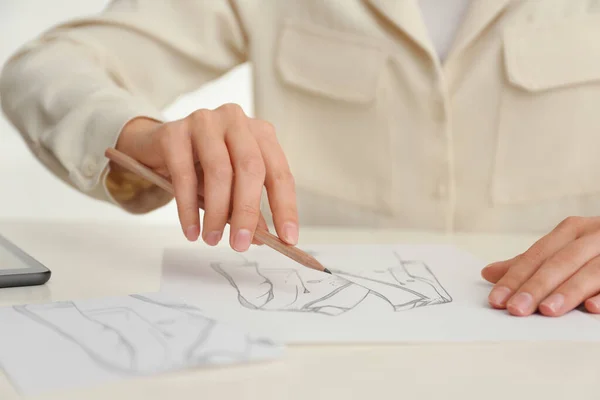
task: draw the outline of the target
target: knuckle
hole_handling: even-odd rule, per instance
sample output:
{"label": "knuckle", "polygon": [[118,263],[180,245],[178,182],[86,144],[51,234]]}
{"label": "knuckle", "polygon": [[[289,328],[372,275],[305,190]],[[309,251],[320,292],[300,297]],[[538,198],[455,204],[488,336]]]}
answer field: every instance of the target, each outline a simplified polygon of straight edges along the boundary
{"label": "knuckle", "polygon": [[521,285],[521,280],[514,276],[509,277],[505,276],[501,280],[497,282],[496,286],[503,286],[507,287],[512,290],[517,290]]}
{"label": "knuckle", "polygon": [[237,118],[245,118],[246,116],[245,112],[244,111],[241,106],[235,103],[225,103],[227,104],[223,104],[220,108],[224,113],[232,117]]}
{"label": "knuckle", "polygon": [[569,216],[562,221],[558,224],[557,229],[562,230],[567,230],[571,231],[576,230],[581,227],[584,222],[585,218],[578,216]]}
{"label": "knuckle", "polygon": [[516,264],[518,264],[520,268],[530,268],[540,263],[543,257],[544,252],[541,246],[537,245],[534,245],[526,251],[516,257]]}
{"label": "knuckle", "polygon": [[599,256],[587,262],[584,266],[580,268],[578,272],[573,276],[578,279],[571,279],[568,281],[569,285],[578,283],[581,285],[585,286],[585,284],[589,285],[592,281],[597,287],[600,282],[600,256]]}
{"label": "knuckle", "polygon": [[279,219],[292,222],[297,223],[297,211],[295,207],[288,205],[277,205],[279,206],[272,205],[273,210],[272,211],[274,215],[276,215]]}
{"label": "knuckle", "polygon": [[222,221],[222,223],[225,223],[229,217],[229,211],[226,206],[225,208],[219,209],[211,209],[205,213],[206,223],[207,224],[211,223],[211,222],[215,223],[218,221]]}
{"label": "knuckle", "polygon": [[548,273],[544,273],[546,274],[534,275],[528,280],[522,284],[522,290],[532,294],[536,298],[538,298],[549,292],[555,288],[554,279],[551,279]]}
{"label": "knuckle", "polygon": [[197,184],[197,177],[195,174],[187,172],[177,172],[171,171],[171,173],[174,185],[180,187],[192,187]]}
{"label": "knuckle", "polygon": [[165,124],[162,128],[159,134],[157,139],[160,147],[164,148],[168,148],[171,143],[176,140],[178,133],[179,135],[179,130],[172,124]]}
{"label": "knuckle", "polygon": [[242,204],[241,204],[238,211],[242,213],[243,215],[258,219],[261,215],[260,208],[256,206],[246,203]]}
{"label": "knuckle", "polygon": [[519,292],[523,292],[528,293],[532,296],[532,303],[537,307],[541,301],[551,293],[554,288],[542,282],[527,282],[519,288],[515,290]]}
{"label": "knuckle", "polygon": [[556,291],[562,294],[566,297],[582,297],[586,293],[588,288],[586,284],[585,284],[579,280],[572,280],[565,284]]}
{"label": "knuckle", "polygon": [[261,130],[264,134],[272,136],[275,136],[276,132],[275,126],[270,122],[266,121],[261,121]]}
{"label": "knuckle", "polygon": [[559,251],[551,257],[545,263],[545,268],[551,271],[561,270],[566,268],[570,268],[574,263],[574,256],[576,256],[575,251],[563,250],[564,251]]}
{"label": "knuckle", "polygon": [[505,286],[511,289],[515,290],[521,286],[525,282],[529,275],[522,270],[511,268],[499,281],[497,284],[501,286]]}
{"label": "knuckle", "polygon": [[600,281],[600,256],[598,256],[587,264],[584,268],[589,269],[590,275],[594,277],[595,279],[599,279]]}
{"label": "knuckle", "polygon": [[204,168],[203,166],[204,173],[219,182],[230,182],[233,178],[233,170],[231,166],[228,162],[220,162],[217,161],[213,162],[208,162]]}
{"label": "knuckle", "polygon": [[210,125],[213,118],[212,111],[205,109],[198,109],[191,113],[188,118],[192,125],[192,127],[201,128],[206,127]]}
{"label": "knuckle", "polygon": [[270,122],[261,120],[262,121],[257,121],[256,125],[256,129],[257,133],[258,134],[263,138],[269,140],[275,141],[276,139],[276,131],[275,126],[271,123]]}
{"label": "knuckle", "polygon": [[168,149],[169,146],[171,142],[171,138],[168,134],[164,133],[166,134],[162,134],[157,137],[157,141],[159,146],[163,151],[167,149]]}
{"label": "knuckle", "polygon": [[266,169],[263,161],[260,156],[247,156],[241,160],[239,165],[240,171],[252,177],[258,178],[262,180],[265,178],[266,173]]}
{"label": "knuckle", "polygon": [[293,186],[295,186],[295,179],[293,175],[289,170],[285,169],[281,169],[272,173],[272,177],[271,178],[274,184],[285,184]]}
{"label": "knuckle", "polygon": [[187,201],[183,201],[179,199],[178,199],[177,203],[179,211],[180,217],[182,220],[186,220],[186,218],[188,222],[197,215],[198,215],[198,210],[194,205],[192,202]]}

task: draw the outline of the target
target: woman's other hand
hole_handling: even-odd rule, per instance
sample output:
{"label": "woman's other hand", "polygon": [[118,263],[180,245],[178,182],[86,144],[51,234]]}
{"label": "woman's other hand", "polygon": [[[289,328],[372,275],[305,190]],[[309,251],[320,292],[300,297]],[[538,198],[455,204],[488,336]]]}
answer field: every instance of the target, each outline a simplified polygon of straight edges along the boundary
{"label": "woman's other hand", "polygon": [[583,304],[590,313],[600,313],[600,217],[569,217],[563,221],[554,229],[535,243],[525,252],[509,260],[493,263],[482,270],[482,276],[490,282],[495,284],[488,298],[490,305],[499,309],[506,309],[511,314],[517,316],[527,316],[537,311],[546,316],[560,316]]}

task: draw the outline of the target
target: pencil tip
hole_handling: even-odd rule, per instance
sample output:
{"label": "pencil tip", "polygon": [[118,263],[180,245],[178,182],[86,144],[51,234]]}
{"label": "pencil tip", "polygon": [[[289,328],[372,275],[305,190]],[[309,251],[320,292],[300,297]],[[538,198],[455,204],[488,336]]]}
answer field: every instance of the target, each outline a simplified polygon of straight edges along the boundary
{"label": "pencil tip", "polygon": [[332,274],[331,271],[326,268],[325,267],[323,271],[326,272],[324,273]]}

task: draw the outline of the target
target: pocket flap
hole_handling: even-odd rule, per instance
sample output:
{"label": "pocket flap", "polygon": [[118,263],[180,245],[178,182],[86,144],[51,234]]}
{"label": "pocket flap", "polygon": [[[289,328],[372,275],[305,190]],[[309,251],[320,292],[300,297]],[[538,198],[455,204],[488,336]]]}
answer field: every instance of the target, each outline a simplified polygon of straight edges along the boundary
{"label": "pocket flap", "polygon": [[286,83],[314,94],[325,96],[334,99],[357,103],[369,103],[375,98],[381,69],[385,58],[385,53],[382,48],[375,40],[357,35],[340,32],[310,24],[287,20],[284,24],[276,58],[277,69],[282,79]]}
{"label": "pocket flap", "polygon": [[533,92],[546,90],[595,81],[600,81],[600,16],[593,15],[584,17],[572,18],[545,24],[516,26],[507,28],[504,33],[504,53],[508,78],[511,83],[524,89]]}

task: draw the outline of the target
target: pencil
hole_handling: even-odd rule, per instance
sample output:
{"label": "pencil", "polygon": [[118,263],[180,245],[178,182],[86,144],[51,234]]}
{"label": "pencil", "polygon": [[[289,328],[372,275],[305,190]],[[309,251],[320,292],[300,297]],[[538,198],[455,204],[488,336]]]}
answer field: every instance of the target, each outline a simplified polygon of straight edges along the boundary
{"label": "pencil", "polygon": [[[309,254],[294,246],[286,243],[263,228],[257,227],[255,232],[254,237],[258,241],[304,266],[315,270],[331,274],[331,272]],[[127,155],[113,148],[108,148],[105,152],[105,156],[112,161],[123,168],[145,179],[166,191],[174,196],[174,190],[170,181],[150,169]],[[204,210],[204,198],[198,193],[199,207]]]}

